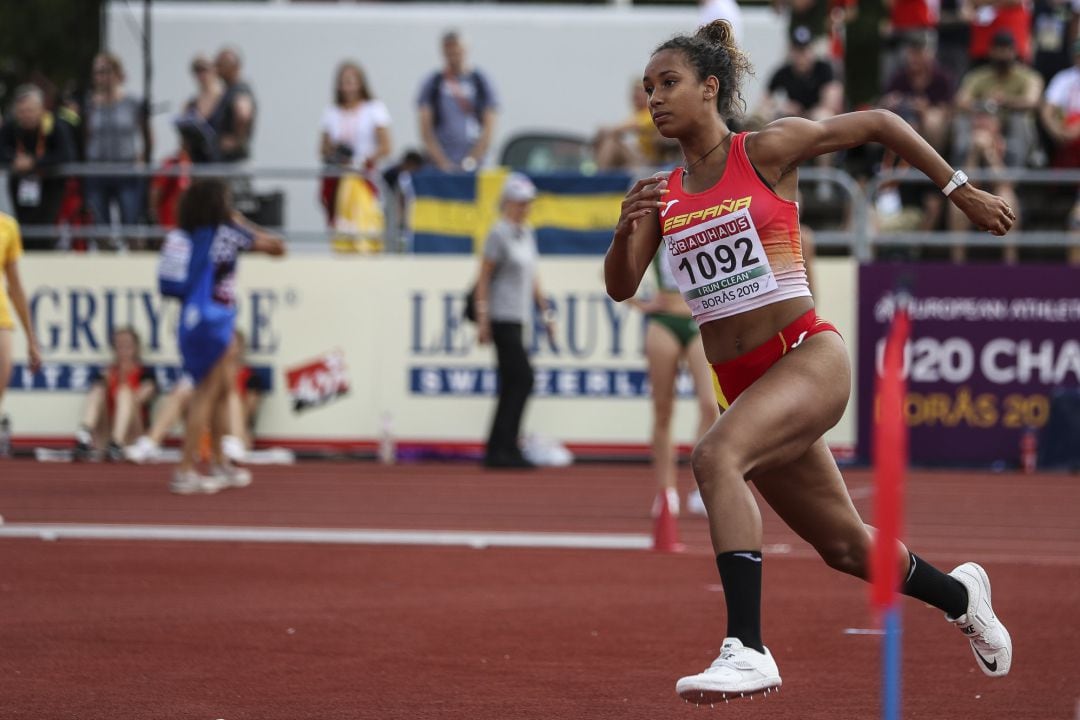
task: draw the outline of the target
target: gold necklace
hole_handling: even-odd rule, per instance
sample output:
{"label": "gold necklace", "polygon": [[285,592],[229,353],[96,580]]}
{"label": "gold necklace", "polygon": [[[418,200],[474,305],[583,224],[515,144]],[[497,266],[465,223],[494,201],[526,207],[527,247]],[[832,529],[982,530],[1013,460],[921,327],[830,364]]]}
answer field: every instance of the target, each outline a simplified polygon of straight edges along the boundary
{"label": "gold necklace", "polygon": [[727,134],[715,145],[702,156],[688,165],[684,166],[684,176],[691,174],[691,169],[706,159],[709,155],[723,144],[731,136],[732,132],[729,130]]}

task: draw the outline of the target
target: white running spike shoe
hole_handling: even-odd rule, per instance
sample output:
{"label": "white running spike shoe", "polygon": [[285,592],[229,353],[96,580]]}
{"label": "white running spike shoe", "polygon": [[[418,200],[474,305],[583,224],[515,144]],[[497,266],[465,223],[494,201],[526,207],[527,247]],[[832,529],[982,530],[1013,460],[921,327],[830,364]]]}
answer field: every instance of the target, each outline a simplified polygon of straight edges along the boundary
{"label": "white running spike shoe", "polygon": [[168,488],[172,493],[181,495],[204,494],[213,494],[221,490],[223,486],[217,478],[204,476],[193,470],[186,471],[176,470]]}
{"label": "white running spike shoe", "polygon": [[226,459],[232,462],[241,462],[245,459],[246,453],[246,449],[243,442],[239,437],[232,435],[223,435],[221,439],[221,447],[222,453]]}
{"label": "white running spike shoe", "polygon": [[220,484],[222,488],[241,488],[249,486],[252,481],[252,475],[249,470],[233,465],[229,462],[221,465],[214,465],[211,469],[211,476]]}
{"label": "white running spike shoe", "polygon": [[153,461],[160,455],[160,448],[158,444],[148,436],[144,435],[138,437],[135,443],[124,448],[124,454],[127,460],[137,464],[141,464]]}
{"label": "white running spike shoe", "polygon": [[724,638],[720,656],[702,673],[682,678],[676,683],[676,692],[686,701],[698,704],[712,704],[747,697],[759,693],[769,693],[779,689],[782,683],[776,663],[766,647],[764,654],[745,646],[736,638]]}
{"label": "white running spike shoe", "polygon": [[708,513],[699,489],[694,488],[687,497],[686,506],[687,511],[692,515],[707,517]]}
{"label": "white running spike shoe", "polygon": [[968,562],[957,567],[948,574],[964,585],[968,594],[967,612],[956,619],[946,615],[946,619],[956,625],[970,642],[971,648],[983,672],[990,677],[1000,677],[1008,674],[1011,667],[1012,653],[1012,639],[1004,625],[996,616],[991,605],[991,590],[988,577],[984,569],[976,563]]}

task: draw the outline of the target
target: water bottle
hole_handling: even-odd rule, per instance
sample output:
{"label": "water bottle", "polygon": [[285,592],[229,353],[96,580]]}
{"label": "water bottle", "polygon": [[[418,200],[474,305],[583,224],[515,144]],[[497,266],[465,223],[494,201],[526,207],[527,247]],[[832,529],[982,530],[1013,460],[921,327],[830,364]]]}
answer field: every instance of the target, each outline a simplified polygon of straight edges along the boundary
{"label": "water bottle", "polygon": [[0,458],[7,458],[11,457],[11,424],[8,415],[0,416]]}
{"label": "water bottle", "polygon": [[388,411],[382,415],[378,451],[378,461],[385,465],[394,464],[396,460],[396,445],[393,435],[392,416]]}
{"label": "water bottle", "polygon": [[1020,442],[1020,457],[1022,470],[1026,474],[1031,474],[1036,470],[1037,464],[1037,435],[1034,428],[1028,427],[1022,434]]}

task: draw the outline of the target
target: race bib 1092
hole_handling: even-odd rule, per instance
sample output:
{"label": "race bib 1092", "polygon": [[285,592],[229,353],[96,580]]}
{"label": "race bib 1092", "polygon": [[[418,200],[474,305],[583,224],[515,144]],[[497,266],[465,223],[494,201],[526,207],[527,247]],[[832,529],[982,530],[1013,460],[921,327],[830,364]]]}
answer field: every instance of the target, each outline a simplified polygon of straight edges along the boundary
{"label": "race bib 1092", "polygon": [[668,252],[667,260],[684,298],[691,309],[695,317],[754,298],[776,289],[777,283],[761,241],[748,209],[744,209],[700,224],[667,238]]}

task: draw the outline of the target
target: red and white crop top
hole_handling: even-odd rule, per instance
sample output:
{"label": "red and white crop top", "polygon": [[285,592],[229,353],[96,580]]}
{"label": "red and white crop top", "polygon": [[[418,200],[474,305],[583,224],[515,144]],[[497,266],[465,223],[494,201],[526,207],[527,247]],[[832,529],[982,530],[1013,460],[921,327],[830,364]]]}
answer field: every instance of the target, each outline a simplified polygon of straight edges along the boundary
{"label": "red and white crop top", "polygon": [[700,193],[689,193],[683,187],[683,168],[675,169],[669,177],[666,204],[660,213],[663,241],[661,252],[698,324],[756,309],[786,299],[810,295],[802,250],[797,204],[781,198],[761,180],[746,155],[745,146],[746,133],[733,135],[725,173],[714,186]]}

